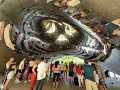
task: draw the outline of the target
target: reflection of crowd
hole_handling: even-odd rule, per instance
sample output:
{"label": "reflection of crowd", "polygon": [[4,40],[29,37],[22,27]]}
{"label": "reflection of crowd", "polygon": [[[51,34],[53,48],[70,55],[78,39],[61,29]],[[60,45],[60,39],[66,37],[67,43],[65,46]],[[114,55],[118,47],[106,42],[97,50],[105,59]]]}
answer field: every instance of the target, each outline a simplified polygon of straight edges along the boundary
{"label": "reflection of crowd", "polygon": [[14,58],[10,58],[8,62],[6,64],[6,71],[3,81],[2,79],[2,83],[0,87],[2,88],[0,89],[7,90],[8,90],[8,87],[11,81],[11,80],[16,72],[17,68],[16,67],[16,63],[14,62]]}
{"label": "reflection of crowd", "polygon": [[[50,65],[54,67],[52,68],[53,72],[53,78],[54,76],[53,83],[53,87],[56,87],[57,89],[58,85],[59,79],[57,78],[61,76],[61,79],[66,79],[67,81],[67,74],[68,72],[69,79],[68,81],[70,82],[74,82],[75,85],[81,87],[86,87],[86,90],[98,90],[99,87],[100,89],[101,90],[107,90],[107,86],[106,88],[104,77],[105,79],[105,72],[104,72],[99,65],[99,67],[95,64],[97,63],[88,64],[88,63],[87,61],[85,65],[77,64],[79,65],[77,65],[72,62],[68,65],[69,64],[63,64],[63,61],[60,65],[59,62],[60,61],[56,61],[54,65]],[[56,83],[55,80],[55,76],[56,78]]]}
{"label": "reflection of crowd", "polygon": [[52,62],[49,65],[48,60],[44,60],[43,58],[40,59],[36,57],[28,62],[27,61],[25,58],[21,61],[18,67],[19,68],[16,68],[16,64],[14,60],[14,58],[10,58],[10,59],[6,64],[6,73],[2,82],[2,83],[0,87],[1,88],[4,90],[8,90],[9,84],[16,72],[16,78],[15,83],[19,83],[24,80],[24,83],[26,83],[30,82],[29,90],[33,90],[36,82],[37,80],[37,83],[36,90],[42,90],[44,83],[47,80],[49,80],[49,78],[53,78],[53,87],[56,88],[60,87],[59,83],[59,79],[61,79],[65,80],[69,82],[74,82],[75,85],[79,87],[86,87],[86,90],[90,90],[91,87],[91,90],[98,90],[98,88],[102,88],[99,90],[107,90],[105,83],[105,77],[106,79],[105,73],[101,66],[96,62],[90,62],[92,63],[85,62],[85,64],[79,64],[77,65],[72,62],[69,63],[69,64],[61,62],[61,63],[58,61]]}
{"label": "reflection of crowd", "polygon": [[16,64],[16,62],[15,64],[14,58],[10,58],[10,59],[6,64],[6,73],[0,86],[0,88],[4,90],[8,90],[10,82],[13,78],[13,77],[15,74],[15,73],[17,74],[16,77],[15,83],[20,83],[23,79],[24,81],[24,77],[25,75],[25,79],[24,83],[31,82],[30,85],[30,90],[33,90],[36,80],[38,81],[38,83],[36,89],[37,90],[42,90],[43,83],[47,73],[47,68],[48,70],[47,66],[47,62],[42,61],[43,59],[44,58],[38,59],[40,58],[36,58],[35,60],[33,59],[29,61],[29,63],[26,62],[28,61],[24,58],[20,63],[17,69]]}
{"label": "reflection of crowd", "polygon": [[[110,22],[105,20],[101,20],[101,18],[96,16],[95,12],[91,9],[87,8],[85,9],[81,9],[80,2],[80,0],[47,0],[47,3],[52,3],[58,7],[72,16],[79,21],[80,21],[84,24],[88,26],[100,37],[101,37],[102,41],[107,45],[110,47],[111,47],[111,43],[112,45],[115,44],[111,42],[113,42],[116,40],[111,38],[118,36],[117,35],[116,33],[115,35],[115,30],[113,30],[113,33],[110,33],[110,32],[106,30],[104,26],[110,23]],[[118,42],[115,43],[118,47],[120,45],[116,43]],[[119,31],[119,28],[116,30]]]}

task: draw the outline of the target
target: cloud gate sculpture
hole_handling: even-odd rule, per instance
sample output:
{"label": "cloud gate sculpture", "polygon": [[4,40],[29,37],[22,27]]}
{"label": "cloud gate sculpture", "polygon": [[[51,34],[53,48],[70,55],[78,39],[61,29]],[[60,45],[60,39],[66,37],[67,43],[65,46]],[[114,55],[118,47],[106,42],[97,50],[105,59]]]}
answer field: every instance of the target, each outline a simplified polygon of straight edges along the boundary
{"label": "cloud gate sculpture", "polygon": [[60,56],[69,55],[76,56],[80,58],[82,58],[86,60],[94,60],[94,59],[102,54],[103,55],[99,58],[104,58],[110,49],[110,46],[109,46],[103,42],[101,38],[87,26],[83,24],[79,21],[75,19],[71,16],[58,8],[50,4],[40,3],[38,4],[40,5],[33,5],[29,7],[25,8],[21,8],[23,9],[18,13],[20,14],[16,14],[17,17],[13,20],[11,20],[13,24],[14,24],[10,34],[11,39],[10,37],[11,42],[16,46],[14,48],[19,51],[25,54],[30,55],[38,55],[44,58],[47,53],[48,57],[54,57],[60,55]]}

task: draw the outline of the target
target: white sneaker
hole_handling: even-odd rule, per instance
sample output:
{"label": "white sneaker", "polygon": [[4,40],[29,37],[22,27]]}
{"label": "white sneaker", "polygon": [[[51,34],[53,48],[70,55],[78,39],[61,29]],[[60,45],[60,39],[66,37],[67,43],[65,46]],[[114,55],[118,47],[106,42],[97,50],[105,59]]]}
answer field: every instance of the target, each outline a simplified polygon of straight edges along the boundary
{"label": "white sneaker", "polygon": [[27,80],[25,80],[24,83],[27,83]]}
{"label": "white sneaker", "polygon": [[31,80],[28,80],[28,82],[31,82]]}
{"label": "white sneaker", "polygon": [[20,82],[17,78],[15,81],[15,83],[20,83],[21,81]]}
{"label": "white sneaker", "polygon": [[17,79],[16,78],[15,83],[17,83]]}
{"label": "white sneaker", "polygon": [[18,83],[22,82],[18,80],[17,83]]}
{"label": "white sneaker", "polygon": [[2,83],[0,86],[0,89],[4,89],[4,85]]}

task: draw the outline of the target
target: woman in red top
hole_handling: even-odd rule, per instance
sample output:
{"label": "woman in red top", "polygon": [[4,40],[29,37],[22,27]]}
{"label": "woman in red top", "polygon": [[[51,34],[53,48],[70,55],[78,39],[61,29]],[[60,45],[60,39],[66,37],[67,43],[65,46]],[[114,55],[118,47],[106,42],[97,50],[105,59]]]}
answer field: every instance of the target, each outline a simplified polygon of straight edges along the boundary
{"label": "woman in red top", "polygon": [[82,66],[79,64],[76,70],[77,76],[78,77],[79,87],[83,86],[83,84],[84,72],[82,69]]}

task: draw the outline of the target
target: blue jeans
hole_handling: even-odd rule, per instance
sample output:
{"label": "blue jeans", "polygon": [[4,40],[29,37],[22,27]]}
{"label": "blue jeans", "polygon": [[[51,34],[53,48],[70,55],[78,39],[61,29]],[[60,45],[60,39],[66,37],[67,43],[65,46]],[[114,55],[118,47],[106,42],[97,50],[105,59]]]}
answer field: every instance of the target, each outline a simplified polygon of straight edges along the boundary
{"label": "blue jeans", "polygon": [[38,80],[37,87],[36,85],[36,90],[42,90],[45,78],[41,80]]}

